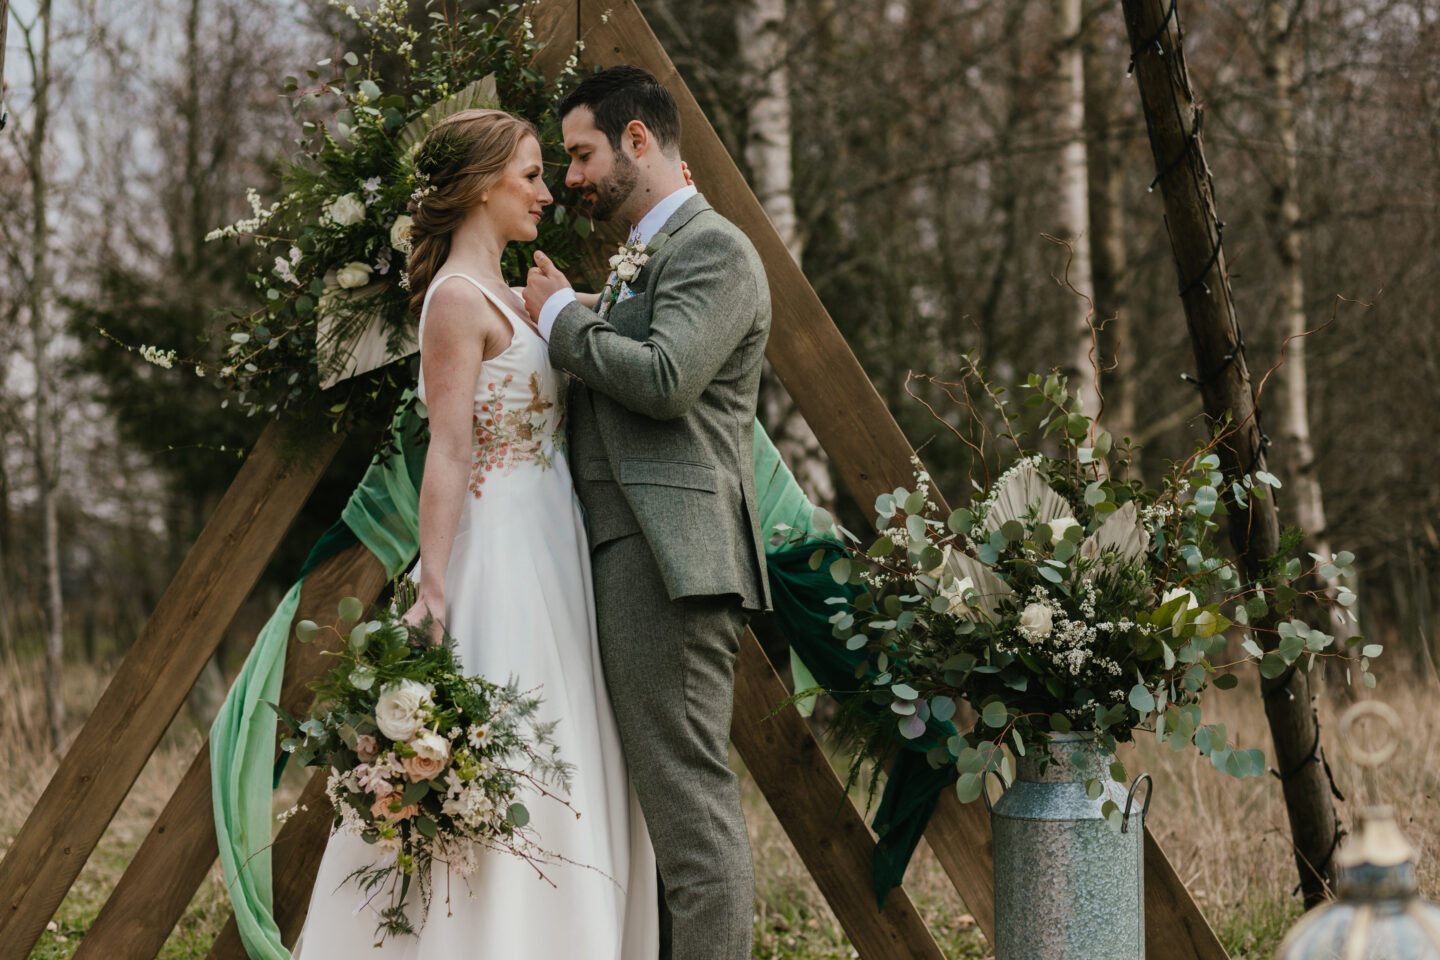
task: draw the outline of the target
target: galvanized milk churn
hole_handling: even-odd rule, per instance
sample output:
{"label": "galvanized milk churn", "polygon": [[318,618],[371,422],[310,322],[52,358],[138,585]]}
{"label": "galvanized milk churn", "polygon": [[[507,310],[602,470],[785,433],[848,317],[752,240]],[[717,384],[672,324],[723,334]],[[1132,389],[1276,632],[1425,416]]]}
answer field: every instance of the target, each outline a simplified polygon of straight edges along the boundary
{"label": "galvanized milk churn", "polygon": [[[1143,879],[1144,817],[1150,798],[1149,774],[1139,777],[1128,791],[1113,780],[1088,736],[1057,733],[1047,748],[1018,759],[1016,777],[990,809],[994,852],[995,960],[1144,960]],[[1103,817],[1100,809],[1108,797],[1123,811],[1123,828],[1117,832]],[[1104,790],[1099,799],[1088,798],[1085,783],[1098,778]],[[1143,808],[1134,809],[1135,795],[1142,782],[1146,787]]]}
{"label": "galvanized milk churn", "polygon": [[[1401,833],[1390,806],[1370,806],[1361,813],[1359,829],[1339,852],[1338,900],[1311,911],[1292,929],[1280,946],[1278,960],[1440,960],[1440,907],[1419,897],[1415,865],[1416,853]],[[1342,745],[1359,766],[1377,767],[1389,760],[1396,750],[1401,722],[1393,709],[1377,700],[1358,703],[1341,718],[1340,731]],[[1359,746],[1353,733],[1354,723],[1367,716],[1375,716],[1390,727],[1390,741],[1373,750]]]}

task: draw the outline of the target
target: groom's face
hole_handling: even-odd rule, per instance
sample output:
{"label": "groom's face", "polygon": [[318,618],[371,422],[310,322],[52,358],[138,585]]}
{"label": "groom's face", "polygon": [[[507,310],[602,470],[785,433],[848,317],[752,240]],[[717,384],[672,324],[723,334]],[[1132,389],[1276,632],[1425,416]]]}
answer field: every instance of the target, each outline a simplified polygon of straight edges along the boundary
{"label": "groom's face", "polygon": [[595,126],[591,109],[587,106],[578,106],[567,113],[562,122],[565,148],[571,159],[566,178],[566,185],[579,191],[591,217],[599,221],[608,221],[620,210],[635,190],[639,177],[638,167],[625,153],[614,150],[605,134]]}

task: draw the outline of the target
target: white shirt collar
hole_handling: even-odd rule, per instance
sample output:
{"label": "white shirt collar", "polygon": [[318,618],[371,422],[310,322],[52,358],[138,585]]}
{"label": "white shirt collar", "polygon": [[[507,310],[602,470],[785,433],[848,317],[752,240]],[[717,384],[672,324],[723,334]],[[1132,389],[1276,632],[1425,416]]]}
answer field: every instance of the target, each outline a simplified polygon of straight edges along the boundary
{"label": "white shirt collar", "polygon": [[698,194],[698,189],[693,185],[686,185],[662,199],[644,216],[636,227],[639,233],[638,240],[648,244],[660,229],[687,200]]}

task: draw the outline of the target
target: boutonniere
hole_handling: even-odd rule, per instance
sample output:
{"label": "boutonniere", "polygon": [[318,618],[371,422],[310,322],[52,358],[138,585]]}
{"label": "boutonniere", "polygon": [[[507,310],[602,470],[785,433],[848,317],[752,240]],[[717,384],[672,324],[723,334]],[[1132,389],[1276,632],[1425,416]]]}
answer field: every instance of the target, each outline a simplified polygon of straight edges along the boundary
{"label": "boutonniere", "polygon": [[607,287],[605,298],[607,303],[616,301],[621,296],[622,286],[626,289],[640,276],[641,271],[651,257],[668,239],[668,235],[662,233],[657,235],[648,243],[639,241],[620,243],[617,254],[610,258],[609,265],[617,281]]}

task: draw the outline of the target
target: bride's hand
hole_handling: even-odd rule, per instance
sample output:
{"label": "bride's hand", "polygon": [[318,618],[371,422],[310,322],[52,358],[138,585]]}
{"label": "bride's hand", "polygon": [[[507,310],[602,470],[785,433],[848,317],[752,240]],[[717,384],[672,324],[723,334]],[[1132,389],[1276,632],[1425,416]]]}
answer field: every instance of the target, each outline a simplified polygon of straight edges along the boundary
{"label": "bride's hand", "polygon": [[428,632],[431,644],[437,646],[442,642],[444,627],[441,617],[446,606],[443,598],[435,598],[422,595],[416,601],[401,617],[401,622],[408,626],[425,628],[427,618],[429,622]]}
{"label": "bride's hand", "polygon": [[684,179],[687,186],[694,186],[694,181],[688,163],[682,160],[681,168]]}

